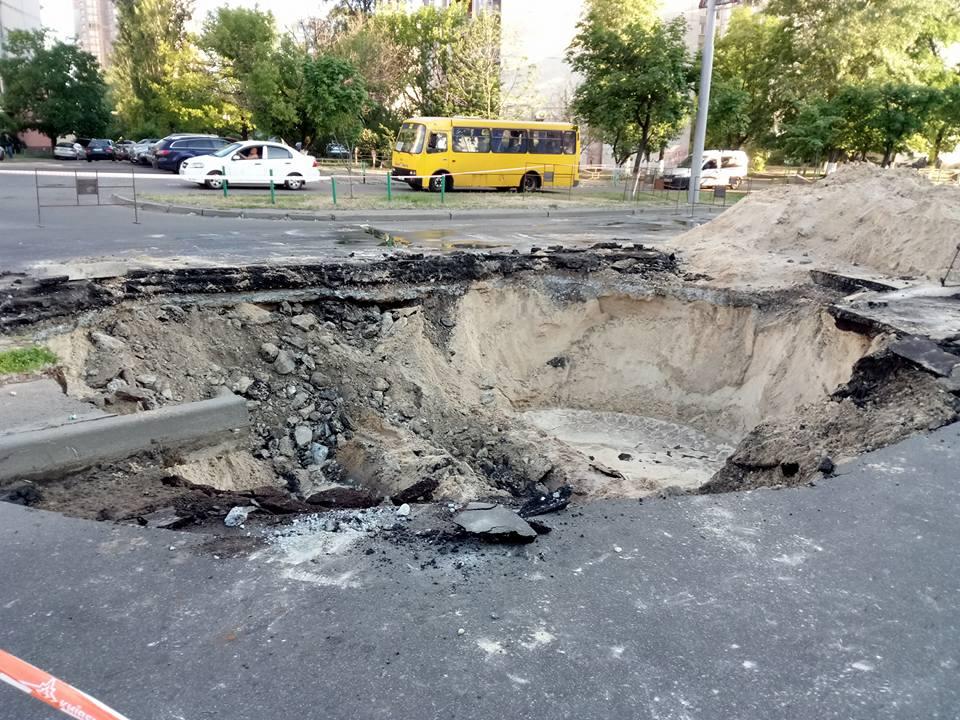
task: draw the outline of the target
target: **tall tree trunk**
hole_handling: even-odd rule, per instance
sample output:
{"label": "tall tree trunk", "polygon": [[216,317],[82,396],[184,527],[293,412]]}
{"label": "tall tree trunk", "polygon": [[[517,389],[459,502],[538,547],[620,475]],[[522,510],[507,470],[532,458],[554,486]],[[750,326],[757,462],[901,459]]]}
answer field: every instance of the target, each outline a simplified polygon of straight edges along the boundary
{"label": "tall tree trunk", "polygon": [[941,125],[936,134],[928,160],[928,166],[935,167],[938,161],[940,152],[941,152],[945,134],[945,126]]}
{"label": "tall tree trunk", "polygon": [[648,104],[644,117],[641,122],[641,136],[640,145],[637,151],[633,169],[634,177],[634,184],[631,199],[635,198],[639,184],[639,174],[641,159],[648,154],[648,150],[651,120],[651,112]]}

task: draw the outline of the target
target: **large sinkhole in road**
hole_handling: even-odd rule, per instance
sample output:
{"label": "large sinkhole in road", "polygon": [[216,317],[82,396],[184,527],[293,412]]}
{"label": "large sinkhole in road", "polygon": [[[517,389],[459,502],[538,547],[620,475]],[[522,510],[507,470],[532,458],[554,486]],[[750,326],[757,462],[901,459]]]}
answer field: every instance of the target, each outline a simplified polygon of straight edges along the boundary
{"label": "large sinkhole in road", "polygon": [[570,450],[560,455],[590,478],[589,490],[602,495],[636,495],[668,486],[697,488],[719,469],[742,437],[759,423],[786,419],[804,404],[819,401],[849,379],[854,363],[868,351],[868,337],[838,329],[833,318],[813,304],[784,304],[775,309],[658,295],[641,297],[617,293],[571,298],[537,288],[503,284],[471,289],[459,303],[457,324],[450,340],[453,373],[462,380],[464,401],[471,405],[491,402]]}
{"label": "large sinkhole in road", "polygon": [[[882,445],[918,428],[948,421],[951,407],[910,371],[881,368],[884,387],[867,406],[830,397],[875,350],[876,338],[840,328],[821,302],[798,293],[773,295],[735,294],[646,278],[590,277],[580,273],[519,273],[490,279],[444,282],[391,282],[373,289],[196,293],[168,291],[102,309],[50,345],[64,361],[70,393],[95,400],[108,412],[128,413],[204,399],[228,390],[245,397],[251,423],[226,446],[187,452],[163,450],[44,482],[42,507],[99,519],[132,520],[173,506],[183,516],[215,519],[265,485],[296,503],[295,513],[317,506],[311,499],[351,487],[394,502],[455,501],[536,495],[568,485],[582,497],[636,497],[702,488],[713,491],[740,488],[743,467],[752,486],[800,482],[816,470],[825,437],[840,451],[862,452],[865,436]],[[914,402],[918,420],[907,428],[901,408]]]}

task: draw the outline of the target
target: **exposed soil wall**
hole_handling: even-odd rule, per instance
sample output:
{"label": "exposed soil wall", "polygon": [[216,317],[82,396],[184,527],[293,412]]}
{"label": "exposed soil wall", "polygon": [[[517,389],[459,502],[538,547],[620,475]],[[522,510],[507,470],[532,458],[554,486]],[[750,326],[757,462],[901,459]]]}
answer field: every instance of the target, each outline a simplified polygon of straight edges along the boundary
{"label": "exposed soil wall", "polygon": [[848,379],[854,363],[868,351],[871,341],[863,335],[839,330],[831,317],[811,303],[785,304],[776,310],[714,303],[660,295],[594,294],[577,302],[557,298],[548,287],[527,284],[501,285],[477,285],[460,300],[456,330],[451,343],[459,373],[478,387],[495,377],[498,401],[506,408],[565,407],[635,414],[677,421],[736,442],[760,421],[788,417],[797,406],[827,395]]}

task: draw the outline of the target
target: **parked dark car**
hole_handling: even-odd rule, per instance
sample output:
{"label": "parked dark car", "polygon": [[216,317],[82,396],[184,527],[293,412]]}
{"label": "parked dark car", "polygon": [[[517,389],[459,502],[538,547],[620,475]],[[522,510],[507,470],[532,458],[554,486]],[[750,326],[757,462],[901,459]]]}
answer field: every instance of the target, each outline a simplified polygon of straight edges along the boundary
{"label": "parked dark car", "polygon": [[153,167],[178,173],[183,162],[193,157],[211,154],[231,143],[226,139],[211,135],[199,135],[178,134],[168,136],[159,142],[153,150]]}
{"label": "parked dark car", "polygon": [[108,160],[115,161],[116,157],[112,141],[107,139],[92,139],[86,146],[85,151],[86,161],[91,162],[94,160]]}

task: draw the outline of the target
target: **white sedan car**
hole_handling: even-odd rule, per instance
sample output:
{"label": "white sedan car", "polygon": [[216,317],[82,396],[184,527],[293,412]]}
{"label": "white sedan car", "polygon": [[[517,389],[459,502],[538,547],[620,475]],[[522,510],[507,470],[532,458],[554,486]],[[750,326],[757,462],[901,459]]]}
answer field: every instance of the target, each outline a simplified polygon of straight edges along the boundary
{"label": "white sedan car", "polygon": [[213,189],[221,189],[225,178],[230,186],[269,185],[272,180],[277,185],[293,190],[302,189],[306,183],[318,182],[320,178],[315,159],[283,144],[263,141],[244,141],[228,145],[210,155],[197,156],[181,164],[180,175],[182,179]]}
{"label": "white sedan car", "polygon": [[54,148],[54,157],[60,159],[79,160],[85,156],[83,147],[78,143],[73,143],[68,141],[64,141],[56,144]]}

